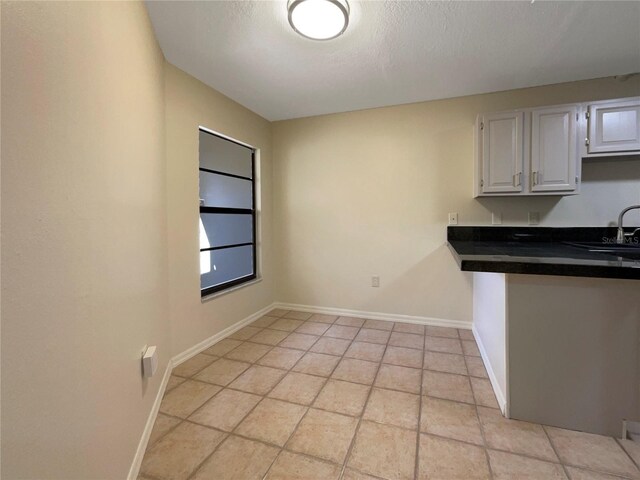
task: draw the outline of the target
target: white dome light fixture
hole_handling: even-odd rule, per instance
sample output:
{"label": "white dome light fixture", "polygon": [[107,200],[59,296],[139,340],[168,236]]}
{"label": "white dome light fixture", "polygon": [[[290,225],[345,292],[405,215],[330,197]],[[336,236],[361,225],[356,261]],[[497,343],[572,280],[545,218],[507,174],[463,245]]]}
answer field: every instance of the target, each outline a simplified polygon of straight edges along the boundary
{"label": "white dome light fixture", "polygon": [[296,32],[305,37],[314,40],[329,40],[337,37],[345,31],[348,25],[349,17],[349,6],[346,0],[289,0],[287,5],[289,23]]}

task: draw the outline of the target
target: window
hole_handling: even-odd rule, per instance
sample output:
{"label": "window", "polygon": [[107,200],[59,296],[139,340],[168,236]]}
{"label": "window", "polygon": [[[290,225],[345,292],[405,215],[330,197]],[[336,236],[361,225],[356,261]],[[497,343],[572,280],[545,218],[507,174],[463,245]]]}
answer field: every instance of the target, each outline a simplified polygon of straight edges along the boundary
{"label": "window", "polygon": [[254,182],[255,166],[255,149],[200,129],[199,138],[200,248],[201,295],[205,296],[246,282],[256,278],[256,241],[255,186]]}

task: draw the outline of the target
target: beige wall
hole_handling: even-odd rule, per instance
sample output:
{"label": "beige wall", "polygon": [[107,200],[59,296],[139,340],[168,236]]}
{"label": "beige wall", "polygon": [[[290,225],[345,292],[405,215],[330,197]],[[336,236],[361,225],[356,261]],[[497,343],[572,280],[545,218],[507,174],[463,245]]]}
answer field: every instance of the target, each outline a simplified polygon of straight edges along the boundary
{"label": "beige wall", "polygon": [[[274,298],[272,227],[271,168],[271,124],[267,121],[166,62],[165,67],[167,180],[168,204],[169,294],[173,352],[176,355],[272,303]],[[200,297],[198,222],[198,126],[202,126],[259,148],[258,182],[260,186],[259,199],[260,253],[262,280],[250,286],[246,286],[202,303]]]}
{"label": "beige wall", "polygon": [[[169,359],[273,302],[271,190],[271,124],[164,61],[143,4],[135,2],[2,3],[2,202],[12,208],[3,210],[2,303],[2,475],[8,478],[125,478]],[[199,292],[198,223],[198,129],[199,124],[259,148],[260,270],[263,280],[202,303]],[[159,373],[150,381],[141,379],[140,354],[146,344],[158,345],[160,357]]]}
{"label": "beige wall", "polygon": [[[584,166],[582,194],[574,197],[473,199],[473,129],[478,112],[640,95],[640,80],[636,77],[624,83],[609,79],[587,81],[285,121],[274,123],[274,198],[276,243],[280,248],[278,300],[302,304],[467,321],[472,321],[472,276],[461,273],[445,245],[447,212],[458,212],[460,224],[491,224],[491,209],[503,212],[504,224],[526,224],[528,210],[540,211],[543,225],[603,225],[615,220],[622,207],[640,201],[640,161],[597,162]],[[381,288],[370,288],[371,275],[381,276]]]}
{"label": "beige wall", "polygon": [[[134,2],[2,3],[2,328],[2,478],[125,478],[170,355],[168,310],[163,79],[163,59],[143,4]],[[159,346],[160,374],[146,382],[140,375],[140,355],[146,343]]]}

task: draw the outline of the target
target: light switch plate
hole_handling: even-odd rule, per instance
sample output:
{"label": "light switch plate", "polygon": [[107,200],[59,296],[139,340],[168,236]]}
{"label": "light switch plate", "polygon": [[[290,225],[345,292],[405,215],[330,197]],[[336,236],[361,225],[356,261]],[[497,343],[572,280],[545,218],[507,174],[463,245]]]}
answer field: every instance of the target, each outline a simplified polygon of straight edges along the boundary
{"label": "light switch plate", "polygon": [[448,216],[448,224],[451,225],[457,225],[458,223],[458,213],[449,213]]}

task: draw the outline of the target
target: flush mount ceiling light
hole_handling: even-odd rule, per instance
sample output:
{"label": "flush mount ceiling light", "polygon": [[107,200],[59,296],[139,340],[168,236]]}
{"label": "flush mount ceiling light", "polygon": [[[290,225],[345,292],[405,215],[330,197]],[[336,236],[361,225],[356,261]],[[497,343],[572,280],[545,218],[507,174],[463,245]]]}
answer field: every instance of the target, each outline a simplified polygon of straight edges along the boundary
{"label": "flush mount ceiling light", "polygon": [[347,28],[349,17],[349,6],[346,0],[289,0],[287,5],[289,23],[296,32],[307,38],[315,40],[327,40],[335,38],[343,33]]}

